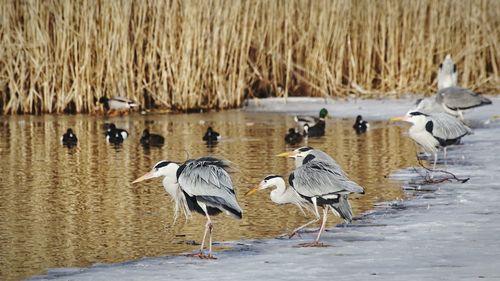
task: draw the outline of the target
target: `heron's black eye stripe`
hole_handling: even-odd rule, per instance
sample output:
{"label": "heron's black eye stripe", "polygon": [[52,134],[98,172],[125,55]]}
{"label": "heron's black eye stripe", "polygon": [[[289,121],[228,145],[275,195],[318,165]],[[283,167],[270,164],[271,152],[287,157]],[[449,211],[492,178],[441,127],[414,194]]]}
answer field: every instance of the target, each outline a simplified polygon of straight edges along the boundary
{"label": "heron's black eye stripe", "polygon": [[153,167],[158,170],[160,168],[166,166],[172,162],[166,161],[162,161],[158,163]]}
{"label": "heron's black eye stripe", "polygon": [[429,115],[419,112],[410,112],[409,114],[413,116],[423,115],[424,116],[429,116]]}
{"label": "heron's black eye stripe", "polygon": [[264,179],[266,182],[271,179],[274,178],[279,177],[281,176],[275,175],[270,175],[264,178]]}
{"label": "heron's black eye stripe", "polygon": [[299,148],[300,153],[301,152],[305,152],[313,149],[310,147],[301,147],[303,148]]}

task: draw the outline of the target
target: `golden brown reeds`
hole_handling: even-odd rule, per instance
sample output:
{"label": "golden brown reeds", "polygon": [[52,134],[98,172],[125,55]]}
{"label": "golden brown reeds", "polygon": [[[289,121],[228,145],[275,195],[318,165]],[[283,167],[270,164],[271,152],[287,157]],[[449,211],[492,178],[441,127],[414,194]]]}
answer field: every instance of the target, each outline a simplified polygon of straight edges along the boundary
{"label": "golden brown reeds", "polygon": [[254,0],[240,1],[226,0],[114,1],[82,0],[76,1],[0,0],[0,109],[3,113],[78,112],[91,112],[95,110],[97,97],[121,95],[129,97],[148,107],[154,103],[159,107],[176,110],[223,108],[238,107],[245,96],[290,95],[331,96],[336,97],[354,94],[361,96],[396,96],[409,92],[433,93],[436,87],[435,79],[437,66],[448,52],[459,65],[459,84],[487,93],[498,93],[500,81],[500,1],[494,0],[419,0],[298,0],[282,1]]}

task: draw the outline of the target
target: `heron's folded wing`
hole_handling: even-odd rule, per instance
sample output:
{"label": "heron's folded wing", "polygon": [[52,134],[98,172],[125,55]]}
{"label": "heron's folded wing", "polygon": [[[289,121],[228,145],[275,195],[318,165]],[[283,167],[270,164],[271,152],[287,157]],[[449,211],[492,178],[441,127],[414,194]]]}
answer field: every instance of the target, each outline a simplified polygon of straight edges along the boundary
{"label": "heron's folded wing", "polygon": [[449,108],[454,110],[463,109],[461,110],[476,107],[483,104],[492,103],[488,99],[481,96],[475,93],[470,90],[460,87],[448,87],[440,90],[437,94],[442,96],[442,102]]}
{"label": "heron's folded wing", "polygon": [[450,140],[460,138],[468,134],[472,134],[472,130],[461,122],[461,121],[454,117],[448,114],[444,113],[438,113],[430,115],[430,120],[434,122],[433,130],[432,133],[434,136],[444,140]]}
{"label": "heron's folded wing", "polygon": [[349,180],[342,172],[337,170],[329,163],[322,161],[312,161],[295,169],[293,173],[293,178],[290,183],[292,186],[300,195],[309,197],[326,196],[332,194],[345,193],[349,193],[353,192],[360,193],[364,192],[363,188],[353,181]]}
{"label": "heron's folded wing", "polygon": [[178,177],[178,181],[181,188],[189,195],[203,197],[207,204],[213,203],[212,207],[217,207],[217,205],[225,205],[234,210],[241,212],[241,208],[237,203],[231,179],[225,168],[229,166],[227,161],[219,160],[218,159],[205,157],[194,160],[188,162]]}

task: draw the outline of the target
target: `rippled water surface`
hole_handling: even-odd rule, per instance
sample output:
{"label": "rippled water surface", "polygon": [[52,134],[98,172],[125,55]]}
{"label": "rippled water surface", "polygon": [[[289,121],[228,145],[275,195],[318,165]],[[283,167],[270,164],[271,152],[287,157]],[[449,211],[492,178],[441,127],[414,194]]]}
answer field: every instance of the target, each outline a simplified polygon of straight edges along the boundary
{"label": "rippled water surface", "polygon": [[[242,194],[269,174],[279,174],[287,177],[293,166],[293,161],[274,156],[291,148],[283,140],[286,128],[294,126],[290,115],[229,111],[220,113],[179,115],[135,115],[108,119],[90,116],[26,116],[0,117],[0,279],[4,280],[24,278],[46,272],[47,268],[88,266],[94,263],[106,263],[121,262],[146,256],[158,256],[190,251],[198,247],[190,245],[190,241],[200,242],[206,218],[196,214],[188,221],[181,217],[174,225],[171,199],[165,192],[159,178],[132,185],[132,181],[146,172],[159,160],[164,159],[182,162],[188,158],[210,155],[231,160],[239,170],[232,175],[237,196],[245,216],[240,222],[224,215],[214,217],[214,240],[219,241],[271,237],[287,232],[309,219],[295,207],[274,205],[269,198],[269,191],[260,192],[246,198]],[[403,129],[381,122],[373,124],[369,132],[358,137],[352,129],[353,120],[327,119],[327,135],[322,138],[309,140],[309,145],[324,150],[333,156],[350,176],[365,188],[367,194],[351,196],[354,213],[359,214],[373,208],[373,203],[405,197],[398,185],[383,177],[393,170],[415,164],[415,147],[402,133]],[[131,135],[120,147],[106,144],[103,124],[112,121],[119,127],[127,129]],[[144,149],[138,142],[145,127],[166,137],[166,144],[161,148]],[[209,124],[224,137],[216,147],[208,148],[200,139]],[[67,149],[60,145],[60,137],[70,126],[79,137],[78,149]],[[329,225],[339,222],[338,218],[330,218]]]}

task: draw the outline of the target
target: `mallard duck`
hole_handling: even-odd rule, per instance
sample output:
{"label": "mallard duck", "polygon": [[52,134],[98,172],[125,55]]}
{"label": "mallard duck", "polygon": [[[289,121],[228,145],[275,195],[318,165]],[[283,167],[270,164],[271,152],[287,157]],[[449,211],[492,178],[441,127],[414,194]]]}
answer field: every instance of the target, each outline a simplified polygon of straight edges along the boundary
{"label": "mallard duck", "polygon": [[71,147],[76,146],[78,141],[76,134],[74,134],[71,128],[68,128],[66,132],[61,138],[61,142],[64,146]]}
{"label": "mallard duck", "polygon": [[368,122],[363,120],[361,115],[358,115],[356,119],[355,123],[353,126],[354,130],[359,134],[366,132],[369,127],[369,126]]}
{"label": "mallard duck", "polygon": [[156,134],[151,134],[148,129],[145,129],[140,140],[140,142],[143,146],[147,147],[152,146],[163,146],[165,140],[163,136]]}
{"label": "mallard duck", "polygon": [[325,119],[328,114],[328,112],[326,108],[322,108],[319,112],[319,117],[311,116],[299,115],[294,117],[294,119],[298,128],[304,128],[304,124],[308,124],[309,128],[311,128],[315,126],[317,122],[323,121],[324,124]]}
{"label": "mallard duck", "polygon": [[128,113],[128,112],[131,108],[139,106],[137,103],[129,99],[122,97],[114,97],[110,99],[105,96],[104,96],[99,99],[99,103],[102,103],[107,113],[111,115],[112,114]]}

